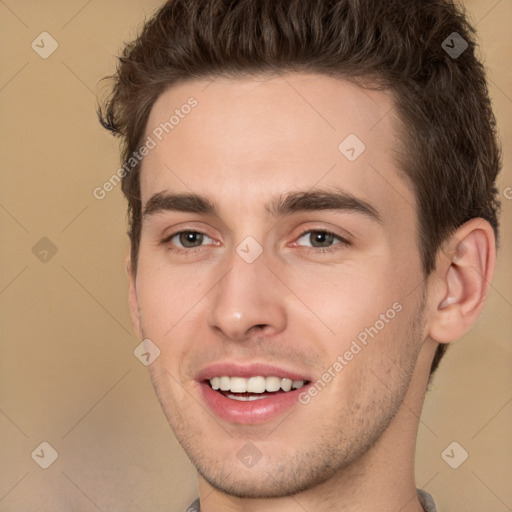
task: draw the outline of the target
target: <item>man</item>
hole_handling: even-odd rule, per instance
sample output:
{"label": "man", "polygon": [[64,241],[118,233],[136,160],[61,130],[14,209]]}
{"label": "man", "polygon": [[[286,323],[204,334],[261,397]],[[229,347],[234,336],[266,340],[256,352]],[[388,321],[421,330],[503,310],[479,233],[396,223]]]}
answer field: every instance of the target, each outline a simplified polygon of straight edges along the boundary
{"label": "man", "polygon": [[130,310],[136,332],[156,357],[150,368],[153,383],[171,428],[198,471],[199,499],[189,511],[390,511],[413,512],[436,510],[432,497],[414,486],[414,451],[417,427],[429,378],[450,342],[465,334],[481,314],[494,269],[498,224],[495,182],[501,163],[482,64],[476,58],[472,29],[461,12],[448,0],[301,0],[278,2],[267,0],[170,0],[145,25],[140,37],[126,47],[116,73],[112,96],[99,114],[103,125],[123,138],[123,190],[129,202],[131,251],[128,258]]}

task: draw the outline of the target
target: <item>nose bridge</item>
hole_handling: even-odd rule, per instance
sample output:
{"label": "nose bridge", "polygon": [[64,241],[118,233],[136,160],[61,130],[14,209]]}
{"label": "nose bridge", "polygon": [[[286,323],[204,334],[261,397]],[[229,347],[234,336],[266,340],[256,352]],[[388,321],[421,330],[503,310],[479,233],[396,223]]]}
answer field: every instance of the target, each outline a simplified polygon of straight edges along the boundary
{"label": "nose bridge", "polygon": [[229,259],[229,270],[214,288],[209,305],[208,320],[209,326],[216,331],[221,331],[225,337],[235,340],[242,340],[247,337],[252,328],[257,327],[267,335],[283,330],[286,325],[286,313],[284,308],[285,298],[282,290],[278,289],[277,281],[268,267],[269,259],[261,252],[256,256],[254,242],[250,240],[245,240],[234,250]]}

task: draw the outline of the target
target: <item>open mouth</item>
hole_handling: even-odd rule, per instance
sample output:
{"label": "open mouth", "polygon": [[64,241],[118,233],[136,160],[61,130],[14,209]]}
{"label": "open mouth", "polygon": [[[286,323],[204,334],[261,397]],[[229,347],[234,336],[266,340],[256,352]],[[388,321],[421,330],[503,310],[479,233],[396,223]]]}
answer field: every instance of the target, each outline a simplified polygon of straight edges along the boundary
{"label": "open mouth", "polygon": [[[212,364],[199,372],[196,377],[196,381],[200,384],[199,389],[201,398],[211,411],[218,417],[232,424],[245,425],[256,425],[271,421],[289,411],[299,403],[300,394],[312,384],[311,376],[295,371],[268,364],[255,363],[242,365],[230,362]],[[299,409],[297,414],[303,414],[303,409]]]}
{"label": "open mouth", "polygon": [[223,376],[216,376],[204,382],[213,390],[229,399],[246,402],[270,398],[280,394],[284,394],[298,390],[310,383],[306,380],[295,380],[274,376],[256,376],[248,378]]}

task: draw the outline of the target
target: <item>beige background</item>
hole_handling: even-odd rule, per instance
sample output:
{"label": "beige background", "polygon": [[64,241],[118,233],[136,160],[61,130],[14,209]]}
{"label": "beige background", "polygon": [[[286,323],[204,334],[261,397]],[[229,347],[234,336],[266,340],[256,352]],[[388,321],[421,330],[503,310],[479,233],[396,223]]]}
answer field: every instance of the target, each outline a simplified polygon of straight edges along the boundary
{"label": "beige background", "polygon": [[[132,333],[126,302],[127,281],[122,264],[128,242],[125,236],[125,206],[119,187],[100,202],[91,193],[118,169],[117,143],[100,128],[95,116],[98,81],[114,70],[116,56],[123,42],[132,38],[143,20],[161,2],[156,0],[0,0],[1,38],[0,84],[1,150],[0,210],[2,258],[0,277],[1,326],[0,367],[0,512],[59,511],[183,511],[196,495],[195,473],[173,438],[153,391],[147,370],[132,354],[139,342]],[[512,66],[512,1],[472,0],[466,2],[481,39],[483,55],[490,74],[490,86],[503,142],[505,170],[498,183],[503,203],[502,231],[503,241],[497,271],[486,309],[476,327],[450,350],[427,398],[420,428],[417,453],[417,484],[434,494],[440,511],[503,512],[512,509],[512,428],[512,264],[512,201],[502,196],[512,184]],[[470,454],[458,469],[449,468],[440,454],[454,440]],[[45,440],[60,454],[54,464],[42,470],[30,454]],[[58,42],[57,50],[44,60],[30,46],[44,30]],[[31,250],[45,236],[58,248],[55,255],[49,252],[44,263]],[[48,248],[43,241],[38,254]]]}

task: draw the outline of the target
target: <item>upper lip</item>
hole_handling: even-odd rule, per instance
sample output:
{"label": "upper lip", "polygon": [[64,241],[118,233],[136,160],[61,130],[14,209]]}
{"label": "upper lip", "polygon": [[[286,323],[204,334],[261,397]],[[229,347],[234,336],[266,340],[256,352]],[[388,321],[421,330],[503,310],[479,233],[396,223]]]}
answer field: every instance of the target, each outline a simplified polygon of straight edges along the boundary
{"label": "upper lip", "polygon": [[243,364],[232,362],[218,362],[210,364],[199,371],[196,377],[196,381],[203,381],[208,380],[214,377],[218,377],[223,376],[248,378],[258,376],[268,377],[273,376],[299,381],[299,380],[308,381],[312,380],[307,375],[275,365],[263,363],[257,363]]}

